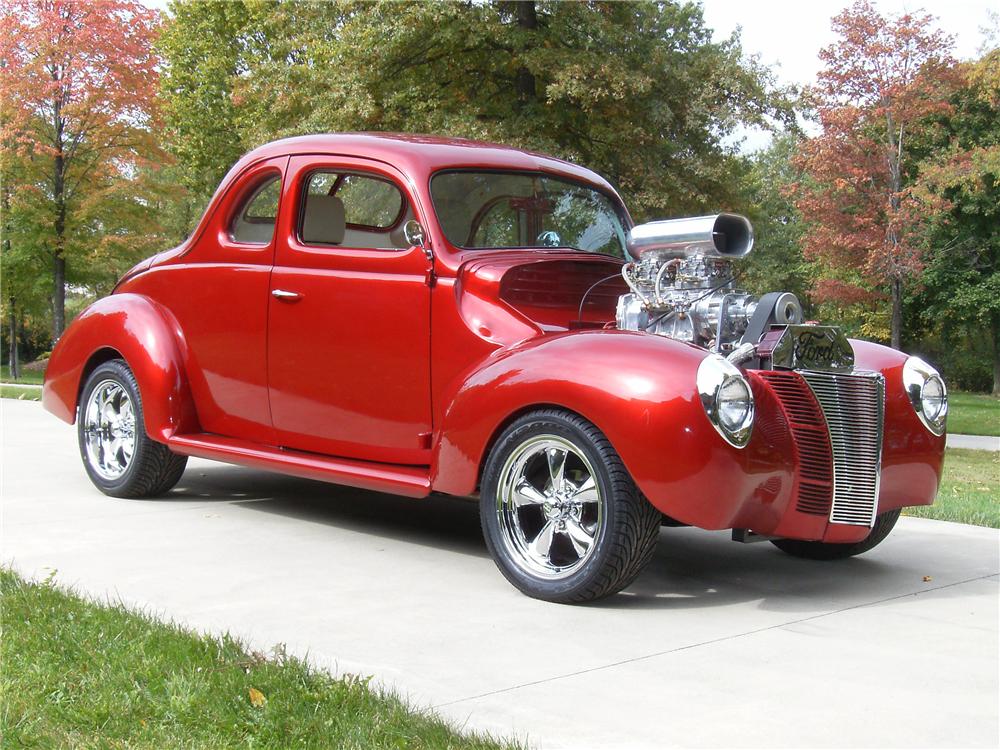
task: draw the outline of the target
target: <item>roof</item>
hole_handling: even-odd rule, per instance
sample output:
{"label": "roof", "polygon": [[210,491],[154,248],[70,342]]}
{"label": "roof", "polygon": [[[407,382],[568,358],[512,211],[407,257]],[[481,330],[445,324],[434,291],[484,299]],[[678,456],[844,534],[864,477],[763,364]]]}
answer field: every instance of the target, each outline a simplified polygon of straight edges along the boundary
{"label": "roof", "polygon": [[413,178],[451,167],[544,171],[559,174],[613,189],[607,181],[591,170],[554,157],[499,144],[466,139],[427,135],[370,132],[323,134],[293,137],[271,142],[253,150],[240,160],[239,166],[261,159],[284,155],[317,153],[342,155],[376,159],[393,165]]}

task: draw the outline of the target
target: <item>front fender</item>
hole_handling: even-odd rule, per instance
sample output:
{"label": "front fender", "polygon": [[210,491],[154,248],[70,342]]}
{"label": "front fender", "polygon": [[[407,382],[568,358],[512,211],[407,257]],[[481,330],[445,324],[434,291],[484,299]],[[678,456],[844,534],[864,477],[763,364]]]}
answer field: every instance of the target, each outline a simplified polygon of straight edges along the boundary
{"label": "front fender", "polygon": [[174,433],[197,432],[197,419],[184,371],[183,341],[179,328],[170,313],[145,296],[125,293],[111,295],[92,304],[71,323],[55,347],[47,367],[43,388],[43,407],[71,425],[75,421],[82,382],[96,362],[116,355],[124,359],[136,377],[141,395],[145,430],[152,439],[165,443]]}
{"label": "front fender", "polygon": [[909,355],[892,348],[866,341],[851,340],[857,368],[881,372],[885,378],[886,389],[881,479],[879,498],[879,512],[901,507],[932,504],[938,490],[944,461],[945,437],[933,435],[922,423],[913,408],[902,382],[902,368]]}
{"label": "front fender", "polygon": [[535,339],[494,356],[464,380],[450,399],[437,440],[432,483],[434,490],[463,496],[475,492],[480,468],[494,436],[513,416],[533,407],[556,406],[575,412],[595,424],[611,441],[639,488],[656,507],[675,518],[707,527],[726,528],[732,522],[740,501],[767,480],[766,471],[755,471],[754,451],[733,448],[713,429],[696,394],[694,377],[707,351],[664,337],[610,330],[566,333]]}

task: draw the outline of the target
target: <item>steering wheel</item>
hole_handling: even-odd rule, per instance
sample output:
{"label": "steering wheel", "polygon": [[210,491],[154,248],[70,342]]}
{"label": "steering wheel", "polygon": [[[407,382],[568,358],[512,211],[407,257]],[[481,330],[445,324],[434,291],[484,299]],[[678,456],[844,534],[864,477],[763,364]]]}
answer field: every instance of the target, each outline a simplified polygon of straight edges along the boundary
{"label": "steering wheel", "polygon": [[557,232],[549,230],[540,233],[536,239],[536,242],[543,247],[558,247],[562,246],[561,238]]}

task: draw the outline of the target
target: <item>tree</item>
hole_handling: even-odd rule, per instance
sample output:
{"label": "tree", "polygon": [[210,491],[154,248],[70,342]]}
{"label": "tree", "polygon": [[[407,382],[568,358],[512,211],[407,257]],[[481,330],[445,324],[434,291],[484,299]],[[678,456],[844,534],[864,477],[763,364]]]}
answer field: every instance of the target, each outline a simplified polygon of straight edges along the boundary
{"label": "tree", "polygon": [[824,275],[814,289],[817,298],[850,301],[878,298],[886,294],[891,301],[890,340],[893,347],[902,348],[904,291],[922,269],[923,249],[918,240],[921,216],[938,208],[922,204],[910,190],[909,151],[913,131],[932,114],[948,111],[948,96],[955,82],[954,61],[950,58],[951,38],[932,28],[933,18],[927,15],[881,16],[867,0],[860,0],[832,20],[839,40],[819,53],[826,67],[820,72],[815,93],[822,133],[804,143],[797,162],[808,177],[797,185],[797,205],[807,225],[804,250],[807,257],[818,261]]}
{"label": "tree", "polygon": [[949,334],[949,348],[955,349],[959,332],[972,341],[985,341],[992,361],[992,391],[1000,396],[1000,49],[993,49],[977,61],[962,65],[964,84],[951,99],[952,110],[947,117],[937,118],[927,140],[927,156],[922,163],[914,189],[928,203],[935,199],[943,209],[925,216],[931,250],[922,280],[924,286],[914,302],[925,325],[944,328]]}
{"label": "tree", "polygon": [[232,100],[232,88],[239,76],[246,74],[249,37],[249,24],[254,12],[241,0],[230,2],[171,2],[171,20],[165,25],[155,47],[165,62],[160,88],[163,104],[167,148],[177,160],[177,176],[190,194],[179,202],[186,213],[188,229],[193,228],[196,210],[206,204],[228,169],[247,150],[236,123],[236,107]]}
{"label": "tree", "polygon": [[770,146],[752,157],[750,169],[744,183],[747,191],[744,201],[747,216],[751,219],[755,234],[754,251],[742,264],[743,286],[758,294],[781,290],[795,293],[806,308],[810,307],[808,296],[812,270],[802,253],[803,228],[801,218],[792,198],[788,193],[788,187],[802,179],[791,159],[799,147],[800,136],[792,131],[775,137]]}
{"label": "tree", "polygon": [[[156,59],[150,48],[160,19],[157,13],[132,0],[103,0],[97,4],[66,0],[14,0],[0,5],[0,63],[4,70],[0,88],[5,110],[0,136],[4,143],[13,143],[29,167],[17,192],[22,206],[40,220],[36,238],[41,256],[51,268],[52,337],[59,337],[65,326],[66,282],[86,269],[86,256],[95,252],[94,234],[109,237],[103,228],[116,217],[97,193],[123,195],[122,181],[127,181],[155,151],[150,130],[155,120]],[[133,199],[131,211],[142,203]]]}
{"label": "tree", "polygon": [[[164,51],[167,67],[166,82],[187,80],[195,67],[208,65],[212,86],[168,88],[169,116],[183,142],[175,151],[182,163],[213,163],[213,175],[228,167],[235,155],[212,145],[227,138],[245,149],[282,135],[322,131],[376,130],[437,133],[492,140],[547,152],[591,166],[617,184],[641,218],[733,206],[741,196],[734,176],[741,168],[734,146],[723,145],[738,124],[788,117],[788,107],[769,91],[770,79],[763,69],[742,57],[738,37],[715,43],[697,5],[674,3],[578,3],[497,1],[442,3],[247,3],[225,6],[176,4]],[[209,132],[193,123],[209,121],[218,111],[217,127]]]}

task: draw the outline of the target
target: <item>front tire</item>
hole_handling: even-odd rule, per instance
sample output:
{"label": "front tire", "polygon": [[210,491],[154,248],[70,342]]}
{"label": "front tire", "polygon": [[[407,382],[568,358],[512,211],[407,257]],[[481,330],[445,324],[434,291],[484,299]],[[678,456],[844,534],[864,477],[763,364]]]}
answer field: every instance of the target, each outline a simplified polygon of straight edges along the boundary
{"label": "front tire", "polygon": [[96,487],[109,496],[127,498],[151,497],[164,494],[179,481],[186,465],[187,457],[175,454],[164,445],[149,438],[144,428],[141,396],[134,375],[123,360],[115,359],[102,364],[93,371],[84,385],[77,422],[79,447],[87,474]]}
{"label": "front tire", "polygon": [[595,426],[580,417],[560,410],[548,409],[527,414],[510,425],[497,440],[484,470],[480,506],[481,522],[486,543],[499,570],[517,588],[530,597],[558,603],[584,603],[614,594],[631,584],[652,556],[658,536],[661,514],[641,495],[610,442]]}
{"label": "front tire", "polygon": [[901,509],[894,509],[878,515],[871,532],[867,538],[859,542],[853,543],[828,543],[787,539],[781,539],[771,540],[774,545],[788,554],[802,558],[825,561],[848,558],[869,551],[883,541],[893,529],[900,515]]}

